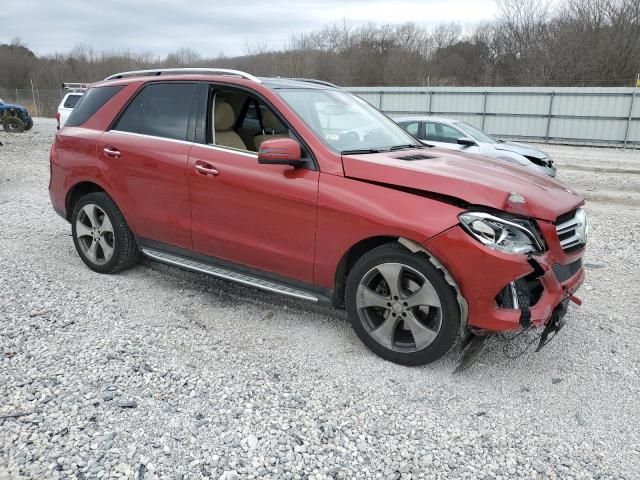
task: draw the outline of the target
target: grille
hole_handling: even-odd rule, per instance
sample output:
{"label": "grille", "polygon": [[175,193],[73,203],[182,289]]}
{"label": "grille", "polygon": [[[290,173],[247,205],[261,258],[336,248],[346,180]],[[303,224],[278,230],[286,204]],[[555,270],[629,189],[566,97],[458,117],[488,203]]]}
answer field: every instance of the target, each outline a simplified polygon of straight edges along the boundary
{"label": "grille", "polygon": [[415,160],[432,159],[437,157],[423,154],[414,154],[412,155],[401,156],[395,157],[395,158],[403,160],[407,160],[411,161]]}
{"label": "grille", "polygon": [[583,260],[579,259],[569,264],[565,265],[556,264],[552,265],[552,269],[557,280],[561,283],[567,281],[577,273],[578,273],[582,266],[582,261]]}
{"label": "grille", "polygon": [[560,242],[561,246],[565,252],[570,252],[582,248],[586,242],[586,218],[583,210],[579,209],[559,216],[556,223],[556,229]]}

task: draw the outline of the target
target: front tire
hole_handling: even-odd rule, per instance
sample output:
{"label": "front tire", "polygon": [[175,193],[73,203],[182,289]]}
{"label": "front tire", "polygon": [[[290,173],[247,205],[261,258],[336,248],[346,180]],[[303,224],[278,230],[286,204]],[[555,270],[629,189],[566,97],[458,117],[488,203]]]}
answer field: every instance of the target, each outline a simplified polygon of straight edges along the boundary
{"label": "front tire", "polygon": [[33,121],[33,119],[29,118],[26,123],[25,125],[25,129],[23,130],[27,131],[31,130],[34,124]]}
{"label": "front tire", "polygon": [[75,204],[71,219],[73,240],[77,251],[80,257],[89,268],[97,272],[110,274],[133,267],[139,260],[141,255],[132,232],[128,227],[122,214],[111,198],[105,192],[94,192],[81,197]]}
{"label": "front tire", "polygon": [[25,124],[20,118],[13,116],[9,116],[4,119],[2,123],[4,131],[8,133],[22,133],[25,129]]}
{"label": "front tire", "polygon": [[389,243],[373,249],[358,260],[348,275],[346,289],[346,307],[351,324],[359,337],[374,353],[387,360],[404,365],[412,366],[430,363],[444,356],[455,342],[460,328],[460,314],[455,293],[442,274],[428,259],[425,254],[414,254],[398,243]]}

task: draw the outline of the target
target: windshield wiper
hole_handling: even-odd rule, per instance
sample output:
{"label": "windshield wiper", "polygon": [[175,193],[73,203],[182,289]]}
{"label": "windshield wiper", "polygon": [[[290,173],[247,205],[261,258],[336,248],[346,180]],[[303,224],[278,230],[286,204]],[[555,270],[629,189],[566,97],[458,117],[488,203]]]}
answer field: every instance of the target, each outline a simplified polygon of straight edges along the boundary
{"label": "windshield wiper", "polygon": [[398,150],[411,148],[412,149],[420,149],[425,147],[423,145],[409,144],[404,144],[402,145],[397,145],[390,147],[389,151],[393,151]]}
{"label": "windshield wiper", "polygon": [[354,149],[352,150],[344,150],[340,152],[343,155],[364,154],[379,153],[385,150],[375,149]]}

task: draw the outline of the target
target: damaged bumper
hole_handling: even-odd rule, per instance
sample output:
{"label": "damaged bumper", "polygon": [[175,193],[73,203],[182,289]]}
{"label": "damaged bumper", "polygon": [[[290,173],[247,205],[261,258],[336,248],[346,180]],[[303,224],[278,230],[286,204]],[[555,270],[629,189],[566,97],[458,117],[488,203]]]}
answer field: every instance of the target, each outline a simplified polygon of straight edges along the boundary
{"label": "damaged bumper", "polygon": [[540,226],[548,248],[542,254],[522,255],[508,254],[486,247],[475,240],[460,227],[454,227],[431,239],[424,244],[425,248],[439,259],[458,282],[460,290],[468,305],[467,328],[476,333],[517,331],[532,326],[541,327],[551,323],[552,317],[564,316],[567,301],[574,295],[584,280],[584,269],[582,263],[584,247],[567,253],[561,246],[553,224],[548,223]]}

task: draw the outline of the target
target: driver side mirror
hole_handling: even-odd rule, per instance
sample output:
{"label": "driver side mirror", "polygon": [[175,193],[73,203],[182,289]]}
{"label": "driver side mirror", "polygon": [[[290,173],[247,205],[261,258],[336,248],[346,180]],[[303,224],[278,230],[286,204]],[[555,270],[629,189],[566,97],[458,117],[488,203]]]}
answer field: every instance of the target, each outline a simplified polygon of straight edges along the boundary
{"label": "driver side mirror", "polygon": [[477,145],[475,141],[470,138],[466,137],[460,137],[462,138],[458,138],[457,141],[458,144],[466,147],[475,146]]}
{"label": "driver side mirror", "polygon": [[302,157],[300,144],[296,140],[289,138],[277,138],[263,141],[260,145],[258,155],[258,164],[285,165],[289,165],[294,167],[298,167],[304,164]]}

